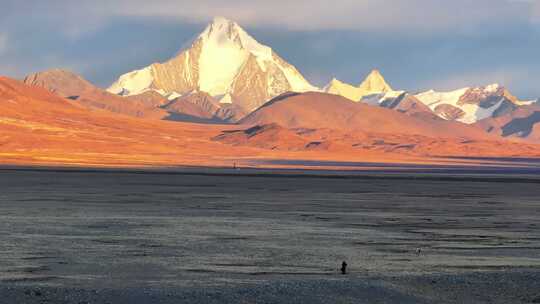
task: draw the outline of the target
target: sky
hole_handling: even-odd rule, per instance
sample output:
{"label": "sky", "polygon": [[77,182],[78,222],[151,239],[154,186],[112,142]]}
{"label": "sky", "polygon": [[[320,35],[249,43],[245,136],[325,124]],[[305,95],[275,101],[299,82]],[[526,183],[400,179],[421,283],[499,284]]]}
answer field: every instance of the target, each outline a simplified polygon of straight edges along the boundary
{"label": "sky", "polygon": [[205,0],[24,0],[0,0],[0,74],[22,79],[27,74],[52,68],[65,68],[78,73],[101,87],[107,87],[122,74],[172,57],[192,38],[202,31],[214,16],[223,16],[237,22],[261,43],[271,46],[276,52],[299,69],[310,82],[321,87],[334,77],[356,85],[374,68],[380,69],[387,81],[396,89],[419,91],[430,89],[450,90],[466,86],[479,86],[497,82],[508,87],[513,94],[523,99],[535,99],[540,97],[540,0],[263,0],[229,0],[225,1]]}

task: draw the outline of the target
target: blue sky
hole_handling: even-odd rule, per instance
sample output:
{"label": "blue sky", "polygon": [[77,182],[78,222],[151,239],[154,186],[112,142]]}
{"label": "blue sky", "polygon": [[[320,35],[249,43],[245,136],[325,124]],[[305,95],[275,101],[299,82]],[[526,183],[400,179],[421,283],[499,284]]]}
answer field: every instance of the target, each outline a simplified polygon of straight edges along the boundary
{"label": "blue sky", "polygon": [[199,33],[214,16],[224,16],[236,21],[261,42],[271,46],[283,57],[296,66],[314,84],[322,86],[333,77],[356,84],[373,68],[378,68],[394,88],[416,91],[430,88],[445,90],[471,85],[484,85],[495,82],[506,85],[516,95],[524,99],[540,97],[540,0],[325,0],[275,0],[271,1],[243,0],[216,1],[210,0],[185,1],[161,0],[148,1],[138,0],[24,0],[0,0],[0,74],[20,78],[29,73],[56,67],[71,69],[104,88],[121,74],[157,61],[164,61],[176,53],[190,38]]}

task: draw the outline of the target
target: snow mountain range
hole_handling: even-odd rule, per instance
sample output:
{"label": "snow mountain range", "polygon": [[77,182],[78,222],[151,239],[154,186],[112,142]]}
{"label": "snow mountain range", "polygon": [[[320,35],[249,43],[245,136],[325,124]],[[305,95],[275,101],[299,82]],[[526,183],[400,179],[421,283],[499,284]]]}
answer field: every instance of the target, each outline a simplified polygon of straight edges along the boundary
{"label": "snow mountain range", "polygon": [[540,133],[540,106],[537,101],[521,101],[501,85],[495,84],[482,87],[468,87],[446,92],[431,90],[419,93],[393,89],[378,70],[372,70],[359,85],[349,84],[334,78],[322,89],[310,84],[294,66],[284,60],[269,47],[258,42],[235,22],[219,17],[213,20],[189,45],[168,61],[161,63],[155,63],[141,69],[124,74],[105,91],[94,86],[79,76],[64,70],[54,70],[29,75],[25,80],[26,84],[44,87],[85,107],[101,109],[135,117],[206,123],[236,123],[271,101],[293,93],[316,92],[344,97],[350,101],[394,110],[403,114],[426,120],[441,120],[478,125],[489,133],[499,133],[502,137],[512,136],[524,138]]}
{"label": "snow mountain range", "polygon": [[446,92],[440,92],[432,90],[415,94],[404,91],[392,90],[378,70],[374,70],[367,77],[361,85],[357,87],[334,79],[325,87],[324,92],[342,96],[357,102],[361,102],[384,107],[394,106],[401,101],[412,98],[426,106],[429,110],[442,119],[461,122],[467,124],[473,124],[483,119],[503,116],[515,110],[519,107],[532,104],[536,101],[521,101],[510,93],[507,89],[498,84],[493,84],[483,87],[468,87]]}

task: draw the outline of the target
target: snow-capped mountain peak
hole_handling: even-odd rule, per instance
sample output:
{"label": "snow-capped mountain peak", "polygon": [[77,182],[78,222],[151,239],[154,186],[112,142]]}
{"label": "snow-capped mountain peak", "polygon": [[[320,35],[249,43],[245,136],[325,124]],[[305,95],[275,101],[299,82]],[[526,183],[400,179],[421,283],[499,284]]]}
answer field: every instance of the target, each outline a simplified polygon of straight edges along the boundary
{"label": "snow-capped mountain peak", "polygon": [[369,95],[385,93],[393,91],[391,87],[386,82],[380,71],[375,69],[371,71],[368,75],[358,87],[345,83],[334,78],[325,86],[324,91],[331,94],[340,95],[354,101],[360,101],[364,97]]}
{"label": "snow-capped mountain peak", "polygon": [[226,48],[231,46],[231,44],[242,49],[246,50],[250,53],[253,54],[262,61],[272,59],[272,49],[269,47],[261,44],[257,41],[235,22],[222,17],[215,17],[212,23],[208,25],[206,29],[198,36],[201,38],[207,43],[212,43],[215,47],[222,48]]}
{"label": "snow-capped mountain peak", "polygon": [[381,74],[379,70],[375,69],[370,72],[370,73],[365,79],[358,87],[365,92],[370,92],[377,93],[393,91],[384,78]]}
{"label": "snow-capped mountain peak", "polygon": [[499,84],[492,84],[482,87],[467,87],[451,91],[441,92],[430,90],[414,96],[431,109],[440,117],[449,120],[456,120],[464,123],[471,124],[483,119],[491,117],[497,117],[515,109],[521,103],[503,87]]}
{"label": "snow-capped mountain peak", "polygon": [[501,85],[497,83],[492,83],[494,84],[487,85],[484,89],[485,92],[489,92],[493,93],[498,91],[502,86]]}
{"label": "snow-capped mountain peak", "polygon": [[232,101],[247,110],[253,110],[268,100],[285,92],[289,91],[302,92],[320,90],[308,82],[298,71],[295,67],[286,62],[269,47],[259,43],[235,22],[222,17],[216,17],[197,37],[189,47],[182,51],[175,57],[164,63],[156,63],[143,69],[125,74],[109,88],[110,92],[122,95],[135,95],[150,90],[154,90],[164,95],[174,93],[184,95],[194,90],[205,92],[215,97],[220,96],[230,95]]}

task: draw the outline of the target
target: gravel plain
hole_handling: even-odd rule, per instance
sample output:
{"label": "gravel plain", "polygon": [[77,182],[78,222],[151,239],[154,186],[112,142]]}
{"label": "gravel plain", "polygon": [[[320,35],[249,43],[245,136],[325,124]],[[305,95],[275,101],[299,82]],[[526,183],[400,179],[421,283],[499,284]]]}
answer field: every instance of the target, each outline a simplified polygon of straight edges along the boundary
{"label": "gravel plain", "polygon": [[[382,174],[268,171],[246,170],[192,169],[171,171],[23,170],[0,170],[0,303],[540,303],[540,228],[539,177],[527,175],[451,175],[406,173],[386,175]],[[338,269],[342,261],[347,261],[350,273],[341,276]]]}

